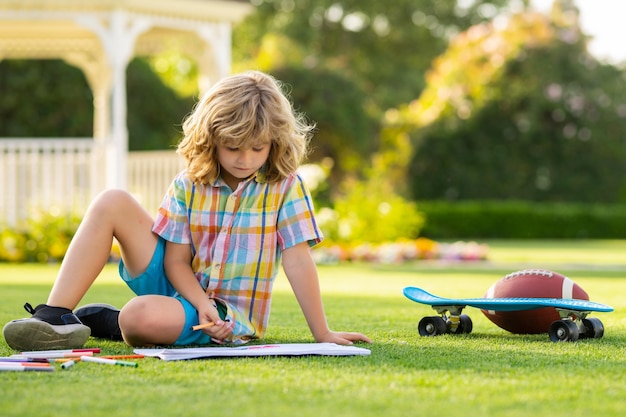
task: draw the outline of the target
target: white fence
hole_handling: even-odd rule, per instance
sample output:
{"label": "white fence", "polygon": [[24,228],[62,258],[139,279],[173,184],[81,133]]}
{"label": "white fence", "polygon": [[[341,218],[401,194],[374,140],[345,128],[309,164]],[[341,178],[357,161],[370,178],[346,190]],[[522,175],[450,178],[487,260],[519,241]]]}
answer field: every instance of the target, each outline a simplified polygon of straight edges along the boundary
{"label": "white fence", "polygon": [[164,151],[137,151],[129,153],[127,163],[128,189],[141,203],[151,214],[155,215],[158,208],[167,189],[177,173],[183,169],[185,165],[182,157],[176,154],[174,150],[168,150]]}
{"label": "white fence", "polygon": [[[20,220],[28,218],[33,212],[43,210],[61,213],[69,212],[80,214],[84,213],[89,203],[97,193],[105,188],[105,168],[102,150],[91,137],[84,139],[0,139],[0,224],[16,225]],[[173,151],[130,152],[128,158],[128,190],[135,195],[149,212],[155,213],[168,186],[176,173],[184,167],[182,159]]]}

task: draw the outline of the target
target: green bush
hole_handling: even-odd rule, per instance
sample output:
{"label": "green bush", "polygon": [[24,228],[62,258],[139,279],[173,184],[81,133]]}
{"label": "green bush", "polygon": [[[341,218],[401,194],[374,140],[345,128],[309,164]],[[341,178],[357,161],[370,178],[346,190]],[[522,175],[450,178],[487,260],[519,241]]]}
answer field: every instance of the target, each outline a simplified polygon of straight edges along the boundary
{"label": "green bush", "polygon": [[393,242],[402,239],[412,239],[418,237],[424,222],[423,216],[418,210],[415,203],[407,200],[390,190],[380,181],[371,180],[366,182],[350,181],[345,184],[346,193],[335,199],[333,209],[326,208],[319,211],[319,222],[324,233],[328,240],[337,243],[351,244],[368,242],[373,243]]}
{"label": "green bush", "polygon": [[36,262],[43,263],[60,261],[64,257],[70,242],[80,223],[80,217],[73,215],[58,215],[47,212],[38,212],[22,223],[13,228],[6,226],[0,226],[0,262]]}
{"label": "green bush", "polygon": [[626,205],[612,205],[565,203],[538,203],[515,201],[490,201],[460,201],[456,202],[438,201],[421,202],[418,207],[425,216],[426,220],[422,235],[434,239],[451,239],[510,238],[515,239],[534,238],[574,239],[578,238],[601,239],[626,239]]}

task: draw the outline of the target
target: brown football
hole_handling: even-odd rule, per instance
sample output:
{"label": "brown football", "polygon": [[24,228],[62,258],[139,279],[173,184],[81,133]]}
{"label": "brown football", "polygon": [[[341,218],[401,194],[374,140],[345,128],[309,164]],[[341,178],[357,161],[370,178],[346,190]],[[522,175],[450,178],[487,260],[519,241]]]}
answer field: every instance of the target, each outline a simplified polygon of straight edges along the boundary
{"label": "brown football", "polygon": [[[526,269],[508,274],[491,286],[484,296],[486,298],[556,298],[590,300],[588,294],[575,282],[563,275],[553,271],[538,269]],[[550,326],[553,322],[561,318],[555,308],[546,307],[532,310],[500,312],[481,310],[488,319],[501,328],[510,332],[520,334],[528,334],[547,333]]]}

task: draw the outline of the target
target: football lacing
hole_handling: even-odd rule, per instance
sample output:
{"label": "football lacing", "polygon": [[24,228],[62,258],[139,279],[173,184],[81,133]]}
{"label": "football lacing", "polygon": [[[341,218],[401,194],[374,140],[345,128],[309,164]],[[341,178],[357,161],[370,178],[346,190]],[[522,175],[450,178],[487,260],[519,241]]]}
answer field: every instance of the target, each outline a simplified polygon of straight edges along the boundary
{"label": "football lacing", "polygon": [[544,276],[548,278],[550,278],[555,274],[552,272],[547,270],[537,269],[525,269],[527,270],[522,270],[511,273],[502,278],[506,280],[510,279],[523,275],[539,275]]}

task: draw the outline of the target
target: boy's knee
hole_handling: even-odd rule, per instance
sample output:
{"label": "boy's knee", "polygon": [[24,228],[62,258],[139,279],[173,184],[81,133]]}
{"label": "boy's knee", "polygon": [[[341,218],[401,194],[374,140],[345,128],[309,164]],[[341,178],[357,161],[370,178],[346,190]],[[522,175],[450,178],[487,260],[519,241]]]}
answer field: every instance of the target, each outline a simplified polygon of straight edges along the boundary
{"label": "boy's knee", "polygon": [[133,217],[132,213],[136,212],[141,206],[137,200],[128,192],[124,190],[112,189],[100,192],[91,203],[86,216],[95,218],[104,223],[109,222],[114,225],[118,225],[120,222]]}
{"label": "boy's knee", "polygon": [[107,207],[112,205],[117,206],[122,206],[131,202],[135,202],[134,197],[128,192],[124,190],[116,189],[109,189],[103,191],[97,195],[92,204],[94,206],[103,206]]}
{"label": "boy's knee", "polygon": [[151,328],[150,317],[149,310],[143,297],[137,297],[130,300],[122,309],[119,316],[119,323],[121,331],[125,341],[132,346],[138,346],[142,344],[146,337],[146,331]]}
{"label": "boy's knee", "polygon": [[109,211],[113,207],[118,206],[120,201],[125,198],[124,194],[128,192],[123,190],[111,189],[109,190],[105,190],[99,193],[91,202],[88,211],[88,213],[96,212],[99,216]]}
{"label": "boy's knee", "polygon": [[121,311],[118,320],[125,341],[132,346],[167,345],[175,343],[182,331],[185,323],[185,313],[179,301],[175,298],[158,295],[142,295],[134,298],[127,303]]}

